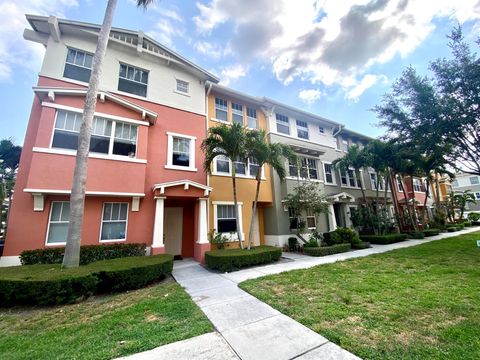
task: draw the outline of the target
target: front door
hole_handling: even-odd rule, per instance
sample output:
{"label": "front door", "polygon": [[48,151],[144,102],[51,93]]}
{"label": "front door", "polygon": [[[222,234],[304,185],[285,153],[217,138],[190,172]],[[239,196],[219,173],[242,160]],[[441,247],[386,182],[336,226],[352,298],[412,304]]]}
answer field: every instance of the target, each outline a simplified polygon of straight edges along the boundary
{"label": "front door", "polygon": [[169,254],[176,255],[181,255],[182,251],[183,224],[183,207],[165,207],[164,236],[164,240],[165,252]]}

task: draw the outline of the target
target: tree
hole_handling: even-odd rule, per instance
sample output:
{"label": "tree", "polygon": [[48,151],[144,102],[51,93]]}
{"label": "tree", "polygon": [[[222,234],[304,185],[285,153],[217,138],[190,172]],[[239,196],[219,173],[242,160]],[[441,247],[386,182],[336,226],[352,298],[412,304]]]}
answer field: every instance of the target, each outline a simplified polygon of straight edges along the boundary
{"label": "tree", "polygon": [[237,190],[236,181],[236,170],[235,161],[246,162],[248,157],[246,149],[246,132],[242,125],[235,123],[231,125],[222,124],[215,127],[209,128],[207,138],[203,140],[201,147],[205,155],[204,168],[207,173],[211,173],[211,166],[216,157],[223,156],[231,160],[232,165],[231,172],[234,203],[234,211],[239,245],[243,250],[243,234],[240,225],[238,210]]}
{"label": "tree", "polygon": [[296,234],[304,243],[308,242],[303,238],[302,233],[305,227],[300,220],[301,215],[308,212],[313,213],[315,217],[322,213],[328,213],[329,205],[325,197],[321,195],[318,183],[310,182],[304,182],[293,189],[293,192],[289,193],[283,201],[285,207],[292,209],[295,220],[295,226]]}
{"label": "tree", "polygon": [[253,130],[246,133],[246,145],[247,157],[250,159],[255,159],[255,163],[258,165],[257,172],[255,176],[257,181],[256,188],[255,197],[253,205],[250,225],[248,237],[248,247],[249,251],[253,240],[254,220],[256,215],[259,193],[261,182],[262,167],[268,163],[276,172],[280,180],[283,181],[286,175],[285,164],[285,158],[289,159],[289,161],[297,161],[297,158],[295,154],[288,145],[277,143],[268,143],[266,136],[266,132],[263,130]]}
{"label": "tree", "polygon": [[[113,17],[117,1],[115,0],[108,0],[103,22],[98,35],[98,39],[96,49],[93,58],[91,74],[85,100],[82,119],[82,123],[80,128],[76,158],[70,198],[70,212],[66,246],[63,261],[63,266],[67,268],[79,266],[80,250],[84,212],[84,206],[86,186],[89,150],[93,119],[95,111],[100,78],[110,32],[112,25]],[[153,0],[145,0],[143,1],[137,1],[137,5],[146,8]]]}
{"label": "tree", "polygon": [[476,204],[476,200],[474,194],[469,191],[471,190],[466,190],[462,192],[455,194],[456,205],[459,210],[460,210],[460,214],[459,219],[462,220],[464,212],[468,204]]}
{"label": "tree", "polygon": [[11,202],[12,195],[19,163],[22,147],[14,144],[12,139],[4,139],[0,141],[0,229],[3,234],[4,228],[3,223],[8,221],[8,213]]}

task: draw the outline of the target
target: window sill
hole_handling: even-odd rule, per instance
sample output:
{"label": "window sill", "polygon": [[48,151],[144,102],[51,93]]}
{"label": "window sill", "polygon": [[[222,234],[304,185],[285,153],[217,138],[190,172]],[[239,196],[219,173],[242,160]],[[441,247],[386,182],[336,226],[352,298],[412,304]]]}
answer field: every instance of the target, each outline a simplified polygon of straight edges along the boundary
{"label": "window sill", "polygon": [[325,182],[325,185],[332,186],[339,186],[335,183],[331,183]]}
{"label": "window sill", "polygon": [[[120,156],[98,154],[96,153],[89,153],[89,158],[101,159],[106,160],[119,161],[137,163],[147,164],[147,160],[143,159],[132,158]],[[60,155],[72,156],[76,156],[76,150],[59,149],[47,148],[33,147],[32,152],[44,153]]]}
{"label": "window sill", "polygon": [[125,239],[115,239],[101,240],[100,238],[99,242],[101,243],[105,243],[120,242],[124,242],[127,240]]}
{"label": "window sill", "polygon": [[301,178],[290,176],[286,176],[285,178],[289,180],[293,180],[306,181],[316,182],[320,183],[324,183],[324,181],[319,179],[313,179]]}
{"label": "window sill", "polygon": [[[227,177],[231,178],[231,174],[230,173],[226,173],[212,172],[211,176],[218,176]],[[237,173],[236,178],[245,179],[257,180],[256,179],[256,177],[244,175],[238,175]],[[262,181],[265,181],[266,179],[263,175],[261,178]]]}
{"label": "window sill", "polygon": [[184,171],[197,172],[197,168],[184,167],[175,165],[165,165],[166,170],[167,169],[176,170]]}
{"label": "window sill", "polygon": [[190,97],[192,96],[188,93],[182,92],[174,89],[173,91],[174,93],[188,97]]}
{"label": "window sill", "polygon": [[[228,232],[224,233],[215,233],[217,234],[221,234],[223,236],[228,238],[228,241],[226,242],[233,242],[238,241],[238,234],[236,232],[232,234]],[[245,241],[245,235],[246,234],[242,233],[242,236]]]}
{"label": "window sill", "polygon": [[46,243],[45,246],[49,247],[62,246],[66,246],[66,242],[62,242],[60,243]]}
{"label": "window sill", "polygon": [[215,118],[210,118],[211,121],[218,122],[224,124],[230,124],[230,122],[222,120]]}

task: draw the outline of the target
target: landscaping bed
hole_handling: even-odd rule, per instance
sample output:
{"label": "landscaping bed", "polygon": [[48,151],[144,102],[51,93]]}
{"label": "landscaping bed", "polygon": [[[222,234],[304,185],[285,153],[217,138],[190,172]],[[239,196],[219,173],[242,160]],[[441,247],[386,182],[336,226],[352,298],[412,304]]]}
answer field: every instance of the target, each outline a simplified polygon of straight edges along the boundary
{"label": "landscaping bed", "polygon": [[427,229],[423,230],[423,232],[426,237],[439,235],[441,231],[440,229],[430,228],[431,229]]}
{"label": "landscaping bed", "polygon": [[478,312],[480,305],[480,256],[476,243],[480,232],[427,243],[409,248],[395,250],[387,253],[318,266],[303,270],[296,270],[247,281],[240,284],[241,288],[349,351],[364,359],[439,359],[464,360],[480,358],[480,344],[478,334],[480,323]]}
{"label": "landscaping bed", "polygon": [[237,270],[241,268],[254,265],[265,264],[278,261],[282,253],[282,249],[277,247],[269,246],[252,247],[251,250],[243,249],[233,249],[213,250],[205,253],[205,260],[207,267],[225,272],[229,272]]}
{"label": "landscaping bed", "polygon": [[361,235],[360,238],[361,240],[374,244],[380,244],[384,245],[394,243],[405,241],[408,237],[408,235],[406,234],[389,234],[385,235]]}
{"label": "landscaping bed", "polygon": [[31,360],[70,359],[103,360],[125,356],[213,331],[211,323],[181,287],[168,277],[161,282],[145,288],[122,293],[94,296],[83,302],[52,307],[37,307],[0,309],[0,358],[12,360]]}
{"label": "landscaping bed", "polygon": [[37,305],[48,305],[70,303],[86,298],[96,293],[134,289],[142,287],[148,284],[161,279],[172,272],[173,264],[173,256],[164,254],[163,255],[122,258],[94,262],[77,268],[66,269],[57,264],[50,264],[28,265],[2,268],[0,272],[0,306],[10,306],[22,304]]}
{"label": "landscaping bed", "polygon": [[352,249],[351,244],[335,244],[337,245],[318,247],[304,247],[304,254],[306,255],[320,257],[318,256],[323,256],[350,251]]}

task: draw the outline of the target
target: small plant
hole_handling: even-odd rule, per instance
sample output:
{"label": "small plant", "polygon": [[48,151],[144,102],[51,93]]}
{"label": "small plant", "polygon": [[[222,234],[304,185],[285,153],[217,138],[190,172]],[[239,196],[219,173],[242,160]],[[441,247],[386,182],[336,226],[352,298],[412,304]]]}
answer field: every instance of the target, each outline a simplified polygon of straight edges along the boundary
{"label": "small plant", "polygon": [[288,240],[288,250],[292,252],[296,250],[298,245],[298,241],[296,237],[289,237]]}
{"label": "small plant", "polygon": [[216,246],[216,248],[221,250],[225,248],[225,244],[229,241],[228,237],[225,236],[221,233],[216,233],[215,229],[212,229],[209,233],[209,239],[210,243]]}
{"label": "small plant", "polygon": [[467,217],[470,222],[475,222],[480,221],[480,213],[470,212],[472,213],[469,213]]}
{"label": "small plant", "polygon": [[411,232],[413,233],[409,233],[410,237],[410,238],[415,239],[424,239],[425,237],[425,233],[423,232]]}
{"label": "small plant", "polygon": [[316,238],[311,237],[307,242],[307,243],[304,244],[304,248],[320,247],[319,246],[319,244]]}
{"label": "small plant", "polygon": [[338,227],[334,232],[330,232],[329,241],[331,242],[330,244],[326,243],[329,245],[347,243],[351,244],[353,247],[357,244],[360,243],[360,239],[357,233],[353,230],[349,228],[342,227]]}

